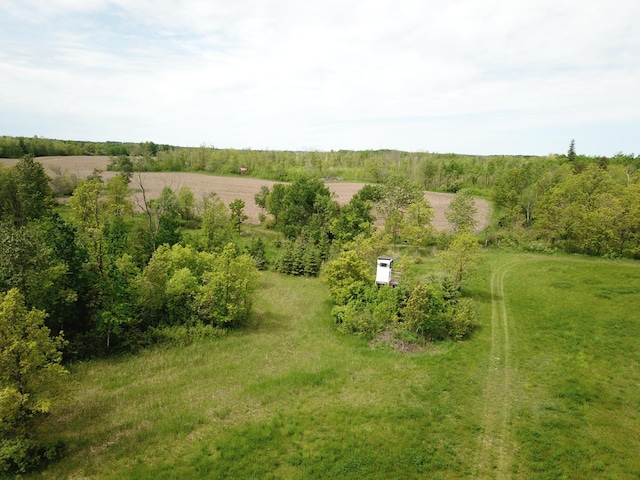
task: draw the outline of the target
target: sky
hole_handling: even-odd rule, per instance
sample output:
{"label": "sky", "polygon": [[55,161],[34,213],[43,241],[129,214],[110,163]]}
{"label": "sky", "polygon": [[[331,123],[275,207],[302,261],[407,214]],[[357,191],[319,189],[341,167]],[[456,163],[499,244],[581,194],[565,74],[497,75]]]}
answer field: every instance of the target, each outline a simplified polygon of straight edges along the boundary
{"label": "sky", "polygon": [[577,153],[593,156],[640,153],[640,2],[636,0],[122,0],[0,0],[0,135],[27,136],[93,141],[152,142],[171,145],[286,150],[388,149],[484,155],[540,155],[566,153],[573,138]]}

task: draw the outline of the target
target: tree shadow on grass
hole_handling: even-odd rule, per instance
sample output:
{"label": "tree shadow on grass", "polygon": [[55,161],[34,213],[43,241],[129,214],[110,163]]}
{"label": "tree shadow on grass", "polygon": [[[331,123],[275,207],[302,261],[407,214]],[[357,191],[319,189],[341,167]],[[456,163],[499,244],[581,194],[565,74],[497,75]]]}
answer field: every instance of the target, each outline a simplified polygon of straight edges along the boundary
{"label": "tree shadow on grass", "polygon": [[274,332],[286,329],[287,323],[287,316],[283,314],[270,311],[259,311],[253,313],[245,331],[248,334],[259,332]]}

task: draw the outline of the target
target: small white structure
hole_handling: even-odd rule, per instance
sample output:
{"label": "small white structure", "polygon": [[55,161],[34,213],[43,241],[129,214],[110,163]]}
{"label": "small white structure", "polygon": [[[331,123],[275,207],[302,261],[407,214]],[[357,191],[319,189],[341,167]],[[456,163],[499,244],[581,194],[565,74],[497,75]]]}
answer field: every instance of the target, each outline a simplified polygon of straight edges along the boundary
{"label": "small white structure", "polygon": [[376,282],[377,285],[388,285],[392,284],[392,272],[393,258],[389,257],[378,257],[377,261]]}

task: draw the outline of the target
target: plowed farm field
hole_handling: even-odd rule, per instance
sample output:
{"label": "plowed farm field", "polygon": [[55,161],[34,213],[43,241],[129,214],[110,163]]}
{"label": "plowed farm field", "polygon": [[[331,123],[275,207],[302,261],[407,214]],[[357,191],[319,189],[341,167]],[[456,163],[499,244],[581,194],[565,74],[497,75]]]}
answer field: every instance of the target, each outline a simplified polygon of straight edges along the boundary
{"label": "plowed farm field", "polygon": [[[141,181],[148,199],[158,197],[164,187],[169,187],[175,191],[183,186],[189,186],[197,200],[214,191],[226,205],[236,199],[242,199],[246,203],[245,212],[249,217],[248,222],[259,224],[258,216],[261,210],[254,202],[254,196],[264,184],[270,188],[277,182],[253,178],[246,176],[216,176],[198,173],[174,172],[144,172],[134,174],[131,184],[135,205],[141,200],[140,185]],[[108,156],[59,156],[57,157],[42,157],[35,159],[41,162],[50,176],[56,175],[55,170],[77,176],[81,180],[97,170],[102,170],[102,176],[106,182],[118,173],[106,171],[109,160]],[[439,230],[450,228],[445,216],[445,212],[454,195],[435,192],[425,192],[425,196],[429,201],[434,210],[433,224]],[[355,182],[327,182],[327,187],[334,193],[339,204],[346,204],[355,193],[366,184]],[[474,199],[477,210],[476,218],[478,230],[484,228],[487,224],[490,213],[490,203],[482,199]],[[0,165],[14,165],[18,160],[0,159]]]}

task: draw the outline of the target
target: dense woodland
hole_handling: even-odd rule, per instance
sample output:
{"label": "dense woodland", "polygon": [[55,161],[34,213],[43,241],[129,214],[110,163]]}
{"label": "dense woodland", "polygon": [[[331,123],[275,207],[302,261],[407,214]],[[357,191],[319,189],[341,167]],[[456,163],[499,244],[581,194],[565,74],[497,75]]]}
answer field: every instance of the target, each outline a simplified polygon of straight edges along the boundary
{"label": "dense woodland", "polygon": [[[467,338],[476,325],[472,300],[465,297],[465,281],[476,264],[481,245],[548,251],[558,250],[602,256],[640,258],[640,159],[631,154],[599,159],[577,155],[572,141],[567,154],[542,157],[485,157],[389,151],[283,152],[159,146],[150,142],[139,144],[76,142],[31,138],[0,137],[0,156],[22,158],[14,168],[0,168],[0,388],[0,410],[3,439],[0,462],[5,472],[27,470],[33,459],[56,455],[56,446],[43,447],[30,443],[28,425],[49,409],[50,397],[64,382],[64,362],[134,351],[154,344],[187,343],[196,338],[222,335],[251,321],[252,294],[258,286],[259,271],[268,268],[289,275],[320,276],[329,287],[336,327],[344,332],[371,336],[388,329],[400,329],[416,341]],[[237,175],[242,165],[254,176],[284,181],[257,193],[255,201],[263,210],[261,227],[246,227],[243,200],[226,205],[214,194],[198,201],[187,186],[177,191],[166,188],[158,198],[147,198],[141,184],[143,201],[135,214],[130,182],[136,171],[188,171]],[[51,180],[33,156],[89,154],[112,155],[111,168],[121,173],[105,183],[99,173],[72,182],[68,207],[57,204]],[[374,281],[375,257],[395,247],[403,280],[398,288],[377,288]],[[437,232],[431,227],[432,211],[422,192],[427,189],[457,193],[447,212],[453,231]],[[325,178],[359,180],[368,184],[341,208],[323,183]],[[475,235],[473,195],[482,195],[494,201],[495,213],[491,227]],[[413,278],[411,264],[436,249],[439,268],[428,278]]]}

